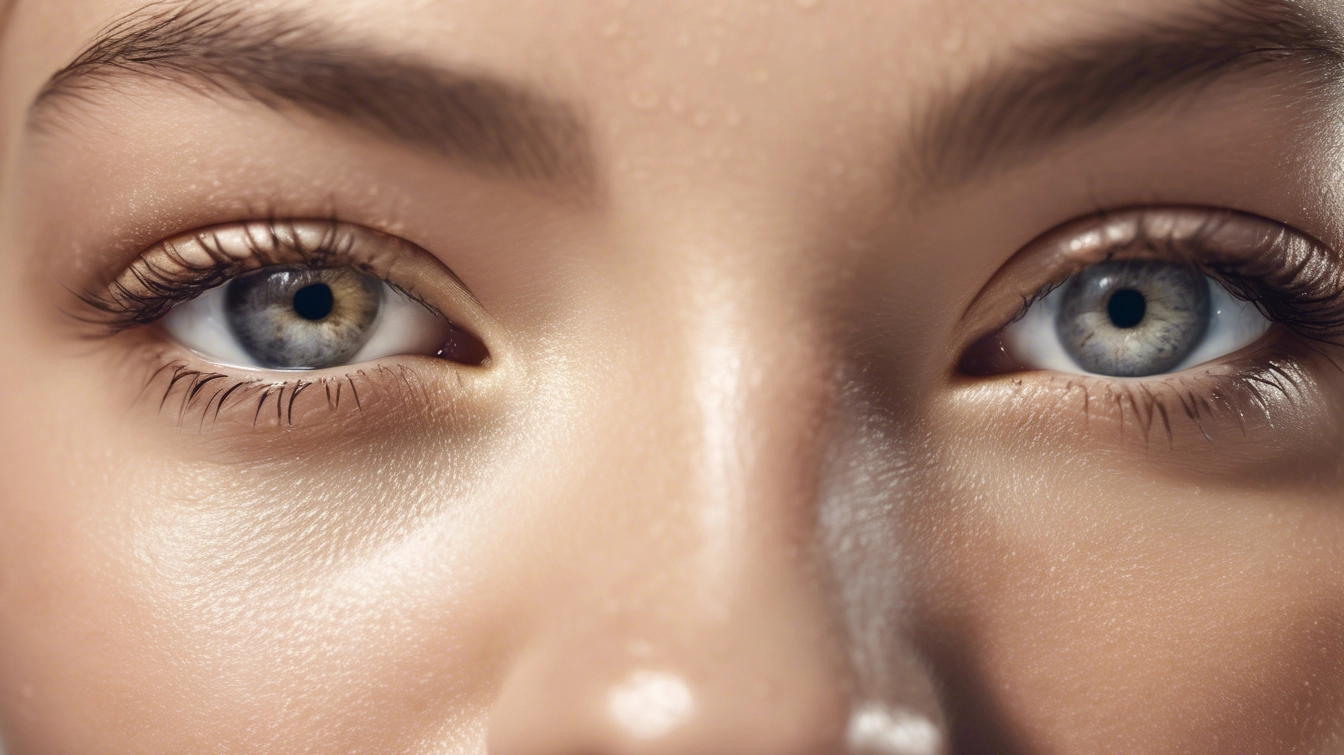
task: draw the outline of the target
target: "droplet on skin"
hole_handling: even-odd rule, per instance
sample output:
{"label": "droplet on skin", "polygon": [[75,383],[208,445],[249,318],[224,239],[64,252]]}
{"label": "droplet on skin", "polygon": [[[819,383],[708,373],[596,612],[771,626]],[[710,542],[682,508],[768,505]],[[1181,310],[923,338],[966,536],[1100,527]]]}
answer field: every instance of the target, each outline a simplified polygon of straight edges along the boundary
{"label": "droplet on skin", "polygon": [[956,53],[961,51],[965,44],[965,32],[962,28],[957,28],[944,38],[941,45],[943,50],[948,53]]}
{"label": "droplet on skin", "polygon": [[668,95],[668,109],[677,116],[685,112],[685,90],[681,86],[671,92],[673,93]]}
{"label": "droplet on skin", "polygon": [[651,91],[641,92],[637,91],[631,93],[629,97],[630,104],[637,110],[651,110],[657,108],[661,102],[661,97],[657,92]]}

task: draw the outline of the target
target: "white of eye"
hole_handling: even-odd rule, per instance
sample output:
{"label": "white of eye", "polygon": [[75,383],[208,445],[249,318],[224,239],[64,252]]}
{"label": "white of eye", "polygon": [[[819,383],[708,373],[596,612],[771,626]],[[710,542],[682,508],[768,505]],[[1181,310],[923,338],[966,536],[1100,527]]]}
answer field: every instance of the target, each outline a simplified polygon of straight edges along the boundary
{"label": "white of eye", "polygon": [[[1060,338],[1057,322],[1067,284],[1058,287],[1031,306],[1022,318],[1006,327],[1001,334],[1004,347],[1015,361],[1025,368],[1079,374],[1097,374],[1084,370],[1068,352]],[[1177,372],[1198,366],[1239,350],[1253,343],[1267,332],[1272,323],[1251,303],[1233,297],[1221,284],[1209,278],[1210,321],[1202,338],[1171,372]]]}
{"label": "white of eye", "polygon": [[[346,364],[356,364],[393,356],[410,354],[433,355],[449,340],[452,327],[448,321],[386,283],[382,283],[382,304],[364,344]],[[161,321],[164,328],[174,339],[209,362],[223,366],[246,369],[263,369],[256,359],[248,354],[235,334],[225,313],[227,282],[173,308]]]}

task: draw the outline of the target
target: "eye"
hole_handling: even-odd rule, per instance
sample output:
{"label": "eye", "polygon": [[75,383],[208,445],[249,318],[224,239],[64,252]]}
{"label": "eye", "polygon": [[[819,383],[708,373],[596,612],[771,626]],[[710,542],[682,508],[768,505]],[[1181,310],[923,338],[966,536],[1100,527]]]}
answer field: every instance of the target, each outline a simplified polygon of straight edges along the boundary
{"label": "eye", "polygon": [[164,329],[180,343],[213,363],[235,367],[283,370],[315,370],[406,354],[437,355],[453,341],[457,329],[446,319],[381,280],[351,267],[318,269],[301,266],[272,266],[242,275],[172,308],[162,321]]}
{"label": "eye", "polygon": [[1272,324],[1253,304],[1234,298],[1221,284],[1189,265],[1153,260],[1106,261],[1086,268],[1030,306],[1022,318],[1002,330],[1002,347],[1021,367],[1117,377],[1143,377],[1183,370],[1225,356],[1257,341]]}

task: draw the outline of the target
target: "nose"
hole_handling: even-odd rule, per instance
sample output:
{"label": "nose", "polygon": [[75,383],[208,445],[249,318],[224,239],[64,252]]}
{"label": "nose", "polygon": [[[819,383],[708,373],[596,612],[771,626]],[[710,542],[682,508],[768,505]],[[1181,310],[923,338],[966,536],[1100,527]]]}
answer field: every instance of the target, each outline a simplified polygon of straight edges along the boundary
{"label": "nose", "polygon": [[[579,621],[530,649],[511,674],[492,716],[488,751],[508,755],[619,755],[701,753],[732,753],[740,755],[803,755],[839,752],[846,732],[852,690],[842,661],[828,648],[830,641],[796,604],[765,608],[757,599],[750,608],[702,605],[698,608],[718,618],[690,617],[691,600],[674,610],[653,612],[661,617],[654,626],[632,615],[603,616],[605,627]],[[674,613],[682,613],[680,626],[670,626]]]}
{"label": "nose", "polygon": [[493,703],[487,737],[488,751],[496,755],[805,755],[827,753],[934,755],[943,752],[943,732],[929,681],[914,661],[900,666],[910,683],[888,684],[873,698],[854,666],[843,586],[835,584],[817,531],[818,499],[826,473],[829,417],[836,410],[830,370],[805,338],[781,335],[777,318],[720,317],[714,331],[683,339],[696,345],[678,364],[658,366],[659,382],[635,405],[652,408],[648,416],[619,415],[592,434],[613,440],[601,448],[601,460],[577,485],[585,502],[564,525],[589,529],[565,545],[547,544],[557,576],[543,583],[544,599]]}

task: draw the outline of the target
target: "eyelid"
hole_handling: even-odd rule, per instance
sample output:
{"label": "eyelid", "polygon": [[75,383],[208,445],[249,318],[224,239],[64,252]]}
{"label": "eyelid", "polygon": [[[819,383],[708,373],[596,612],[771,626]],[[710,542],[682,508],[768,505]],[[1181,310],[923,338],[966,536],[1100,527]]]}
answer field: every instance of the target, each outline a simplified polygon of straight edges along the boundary
{"label": "eyelid", "polygon": [[359,225],[335,220],[263,220],[212,226],[162,241],[145,251],[102,291],[82,294],[79,298],[93,313],[84,313],[80,319],[97,324],[110,334],[156,322],[176,306],[247,272],[274,265],[299,264],[315,267],[351,267],[377,277],[486,343],[496,357],[505,335],[462,281],[430,253],[409,241]]}
{"label": "eyelid", "polygon": [[[1099,214],[1066,223],[1025,246],[997,272],[967,309],[957,336],[960,353],[1023,315],[1032,304],[1073,275],[1094,264],[1114,259],[1151,259],[1188,262],[1205,271],[1239,297],[1255,302],[1269,317],[1311,337],[1328,338],[1344,331],[1344,312],[1327,311],[1344,309],[1344,274],[1335,250],[1301,232],[1266,218],[1230,210],[1189,206],[1131,208]],[[1290,299],[1295,298],[1322,308],[1307,318]]]}

